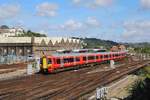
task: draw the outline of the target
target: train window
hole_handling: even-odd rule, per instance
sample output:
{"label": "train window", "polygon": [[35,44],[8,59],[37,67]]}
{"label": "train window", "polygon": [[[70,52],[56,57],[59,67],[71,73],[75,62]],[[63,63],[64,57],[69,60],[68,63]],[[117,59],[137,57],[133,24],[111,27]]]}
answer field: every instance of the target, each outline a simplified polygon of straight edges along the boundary
{"label": "train window", "polygon": [[111,54],[110,53],[109,58],[111,58]]}
{"label": "train window", "polygon": [[96,56],[96,59],[99,59],[99,56]]}
{"label": "train window", "polygon": [[79,57],[75,58],[77,63],[78,62],[80,61],[80,58]]}
{"label": "train window", "polygon": [[60,59],[58,59],[56,60],[57,64],[60,64],[61,63]]}
{"label": "train window", "polygon": [[115,54],[115,57],[118,57],[118,54]]}
{"label": "train window", "polygon": [[104,58],[108,58],[108,55],[104,55]]}
{"label": "train window", "polygon": [[115,54],[113,54],[113,57],[115,57]]}
{"label": "train window", "polygon": [[94,60],[96,58],[93,56],[88,56],[88,60]]}
{"label": "train window", "polygon": [[74,58],[69,58],[69,62],[74,62]]}
{"label": "train window", "polygon": [[111,58],[111,54],[110,55],[109,53],[108,58]]}
{"label": "train window", "polygon": [[83,61],[86,61],[87,57],[83,57]]}
{"label": "train window", "polygon": [[74,59],[72,58],[64,58],[63,61],[64,59],[64,63],[70,63],[74,62]]}
{"label": "train window", "polygon": [[100,59],[103,59],[103,55],[102,56],[101,54]]}
{"label": "train window", "polygon": [[52,64],[52,63],[51,59],[48,59],[47,62],[48,64]]}

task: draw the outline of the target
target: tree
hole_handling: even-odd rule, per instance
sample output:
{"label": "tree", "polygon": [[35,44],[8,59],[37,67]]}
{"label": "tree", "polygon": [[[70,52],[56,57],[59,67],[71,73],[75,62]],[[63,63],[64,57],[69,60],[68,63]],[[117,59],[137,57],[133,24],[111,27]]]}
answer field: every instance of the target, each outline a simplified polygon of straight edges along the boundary
{"label": "tree", "polygon": [[33,32],[30,30],[29,29],[26,33],[24,30],[23,34],[19,34],[18,37],[46,37],[46,35],[45,34],[41,34],[39,33]]}
{"label": "tree", "polygon": [[8,29],[10,28],[6,25],[2,25],[1,27],[0,25],[0,29]]}

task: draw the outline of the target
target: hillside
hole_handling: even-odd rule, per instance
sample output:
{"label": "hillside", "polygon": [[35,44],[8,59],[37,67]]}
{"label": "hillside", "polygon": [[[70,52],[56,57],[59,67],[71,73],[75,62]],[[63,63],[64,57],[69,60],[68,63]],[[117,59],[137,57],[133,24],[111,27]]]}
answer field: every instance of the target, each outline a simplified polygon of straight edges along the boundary
{"label": "hillside", "polygon": [[87,45],[84,45],[84,48],[98,48],[103,47],[109,49],[113,46],[116,45],[120,44],[118,43],[113,41],[107,40],[103,40],[95,38],[78,38],[74,37],[72,38],[79,39],[85,43]]}

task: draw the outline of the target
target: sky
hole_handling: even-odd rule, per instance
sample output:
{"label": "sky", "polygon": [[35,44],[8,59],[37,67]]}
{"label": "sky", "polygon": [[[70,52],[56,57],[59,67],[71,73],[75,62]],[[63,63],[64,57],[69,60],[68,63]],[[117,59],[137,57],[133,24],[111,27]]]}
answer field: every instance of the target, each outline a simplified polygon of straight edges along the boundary
{"label": "sky", "polygon": [[43,33],[50,37],[79,37],[86,38],[84,37],[93,38],[97,38],[107,40],[112,40],[118,42],[150,42],[150,0],[0,0],[0,25],[7,25],[10,27],[21,27],[27,30],[31,30],[31,31]]}

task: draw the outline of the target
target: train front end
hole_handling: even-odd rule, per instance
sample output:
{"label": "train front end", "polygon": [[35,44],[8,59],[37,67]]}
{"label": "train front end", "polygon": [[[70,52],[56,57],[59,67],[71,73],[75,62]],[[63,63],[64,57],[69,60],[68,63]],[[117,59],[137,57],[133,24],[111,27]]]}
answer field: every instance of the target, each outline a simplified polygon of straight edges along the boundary
{"label": "train front end", "polygon": [[51,57],[46,56],[44,55],[40,60],[40,64],[41,72],[45,73],[49,73],[52,72],[52,62]]}

